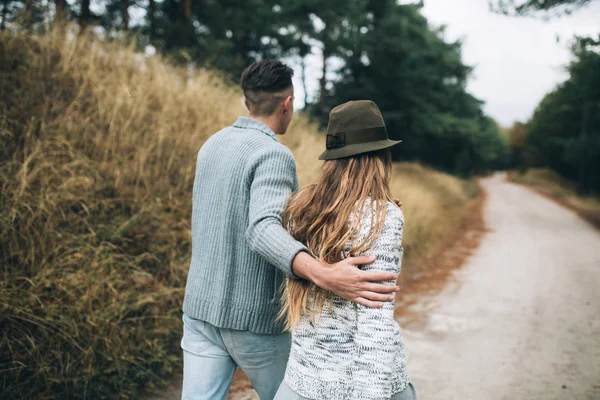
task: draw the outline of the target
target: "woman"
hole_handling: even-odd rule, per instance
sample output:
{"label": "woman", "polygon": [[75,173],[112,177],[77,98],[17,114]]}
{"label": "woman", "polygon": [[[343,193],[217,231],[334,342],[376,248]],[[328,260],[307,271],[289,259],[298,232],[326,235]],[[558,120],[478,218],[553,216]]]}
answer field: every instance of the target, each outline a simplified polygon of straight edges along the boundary
{"label": "woman", "polygon": [[[388,139],[383,119],[377,106],[372,101],[354,101],[338,106],[331,111],[327,137],[327,149],[319,158],[325,161],[319,182],[304,189],[292,198],[284,216],[285,223],[293,237],[300,241],[322,262],[332,264],[346,257],[361,255],[375,255],[376,261],[364,269],[400,273],[402,253],[402,232],[404,220],[402,212],[391,200],[389,185],[392,165],[389,147],[399,142]],[[284,380],[274,400],[316,399],[321,400],[380,399],[407,400],[417,399],[406,371],[406,359],[400,328],[393,318],[394,302],[385,302],[382,308],[370,308],[340,298],[304,280],[287,279],[280,318],[285,316],[286,328],[292,332],[292,345]]]}

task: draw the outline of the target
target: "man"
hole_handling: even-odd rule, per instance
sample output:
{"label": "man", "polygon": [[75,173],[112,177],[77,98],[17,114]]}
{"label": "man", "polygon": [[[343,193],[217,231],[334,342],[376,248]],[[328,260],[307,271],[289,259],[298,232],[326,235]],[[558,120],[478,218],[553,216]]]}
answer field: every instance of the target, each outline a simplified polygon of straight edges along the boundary
{"label": "man", "polygon": [[293,239],[282,226],[282,214],[292,193],[298,189],[295,160],[290,150],[278,142],[276,135],[285,133],[293,115],[293,70],[278,61],[268,60],[252,64],[243,73],[241,83],[250,117],[241,117],[231,126],[220,131],[207,140],[198,154],[193,196],[192,233],[192,256],[183,305],[184,332],[181,344],[184,354],[183,399],[221,400],[226,398],[237,365],[246,373],[262,400],[272,400],[283,378],[290,347],[290,338],[276,319],[280,308],[278,289],[286,275],[294,278],[311,280],[315,284],[344,298],[370,307],[381,307],[383,301],[391,301],[397,287],[372,282],[396,279],[394,274],[361,271],[356,266],[373,262],[373,257],[350,258],[326,268],[309,255],[304,245]]}

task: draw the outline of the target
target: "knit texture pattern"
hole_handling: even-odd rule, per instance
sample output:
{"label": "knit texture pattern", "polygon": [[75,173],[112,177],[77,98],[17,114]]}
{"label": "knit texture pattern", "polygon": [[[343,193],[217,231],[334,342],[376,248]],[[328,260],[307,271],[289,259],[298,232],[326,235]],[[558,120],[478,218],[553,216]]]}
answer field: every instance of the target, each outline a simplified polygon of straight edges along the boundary
{"label": "knit texture pattern", "polygon": [[[394,302],[386,302],[382,308],[369,308],[335,296],[331,307],[326,306],[321,314],[315,319],[308,314],[303,316],[300,323],[292,332],[292,346],[284,381],[298,394],[309,399],[330,400],[382,400],[402,391],[407,387],[409,380],[406,369],[406,356],[399,325],[394,320]],[[400,273],[403,250],[402,239],[404,220],[402,210],[388,202],[385,222],[381,235],[364,255],[376,255],[376,262],[361,268],[367,270]],[[373,215],[372,203],[367,202],[367,208],[357,233],[364,239],[368,234]],[[345,247],[350,250],[352,239]],[[311,303],[309,295],[309,308]]]}
{"label": "knit texture pattern", "polygon": [[192,256],[186,284],[183,311],[188,316],[208,322],[217,327],[261,333],[279,333],[283,331],[282,323],[275,321],[281,306],[278,290],[285,276],[292,276],[291,264],[297,253],[306,249],[303,244],[293,239],[282,226],[282,214],[292,193],[298,189],[295,160],[290,150],[278,142],[274,133],[265,123],[241,116],[233,126],[221,130],[208,139],[198,153],[193,191],[192,230]]}

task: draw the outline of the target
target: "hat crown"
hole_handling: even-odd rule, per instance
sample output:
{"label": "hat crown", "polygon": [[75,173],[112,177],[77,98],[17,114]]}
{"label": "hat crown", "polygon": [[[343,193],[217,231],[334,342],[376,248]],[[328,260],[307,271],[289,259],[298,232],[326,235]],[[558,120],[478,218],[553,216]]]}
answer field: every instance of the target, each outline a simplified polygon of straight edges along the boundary
{"label": "hat crown", "polygon": [[326,138],[326,150],[318,158],[322,160],[330,160],[348,157],[384,149],[401,142],[389,139],[383,118],[379,109],[375,103],[369,100],[361,100],[348,102],[331,109]]}
{"label": "hat crown", "polygon": [[332,134],[370,128],[385,128],[384,120],[379,109],[375,103],[369,100],[360,100],[358,101],[351,101],[337,106],[331,110],[327,130],[327,134]]}

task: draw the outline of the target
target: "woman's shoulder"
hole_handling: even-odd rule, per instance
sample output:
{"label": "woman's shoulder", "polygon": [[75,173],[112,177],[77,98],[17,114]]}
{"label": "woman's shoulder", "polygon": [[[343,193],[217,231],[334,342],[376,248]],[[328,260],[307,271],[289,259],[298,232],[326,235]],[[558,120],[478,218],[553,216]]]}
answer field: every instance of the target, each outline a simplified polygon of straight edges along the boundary
{"label": "woman's shoulder", "polygon": [[404,219],[404,215],[402,209],[397,205],[393,202],[389,201],[386,201],[387,209],[387,217],[395,219],[399,219],[403,221]]}
{"label": "woman's shoulder", "polygon": [[369,197],[367,200],[367,204],[370,204],[370,209],[375,210],[378,205],[386,206],[386,218],[398,218],[403,219],[404,216],[401,208],[397,206],[394,202],[387,200],[373,200]]}
{"label": "woman's shoulder", "polygon": [[372,200],[369,196],[365,203],[366,211],[364,215],[364,222],[370,222],[379,205],[386,207],[386,216],[385,221],[386,225],[391,225],[395,227],[399,225],[402,227],[404,223],[404,215],[402,209],[393,202],[388,200]]}
{"label": "woman's shoulder", "polygon": [[390,201],[386,201],[387,204],[385,224],[384,229],[393,229],[394,231],[398,230],[402,231],[404,224],[404,215],[402,209],[394,203]]}

